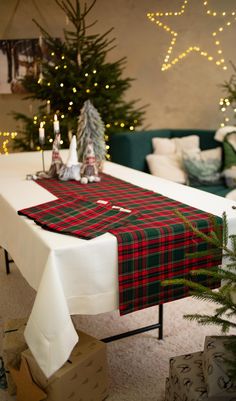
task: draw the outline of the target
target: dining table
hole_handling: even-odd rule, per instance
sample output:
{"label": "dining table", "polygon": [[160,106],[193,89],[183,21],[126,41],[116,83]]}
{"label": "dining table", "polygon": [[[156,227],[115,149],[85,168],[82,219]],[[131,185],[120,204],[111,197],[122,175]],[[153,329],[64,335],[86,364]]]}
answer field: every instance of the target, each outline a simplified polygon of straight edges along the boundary
{"label": "dining table", "polygon": [[[109,232],[103,234],[89,240],[46,230],[29,218],[18,214],[20,210],[55,200],[58,198],[35,181],[35,173],[42,170],[42,152],[38,151],[28,152],[12,153],[8,155],[0,155],[0,246],[9,253],[22,275],[31,287],[37,292],[32,310],[25,331],[25,339],[34,356],[45,375],[49,377],[62,366],[69,356],[73,348],[79,339],[70,315],[80,314],[94,315],[119,309],[118,266],[118,248],[116,236]],[[114,177],[170,198],[219,217],[225,212],[227,217],[229,235],[236,233],[236,220],[235,201],[228,199],[184,185],[173,182],[114,163],[106,160],[103,165],[103,172]],[[46,169],[50,167],[51,157],[51,151],[44,151],[43,156]],[[68,155],[68,150],[59,151],[64,161]]]}

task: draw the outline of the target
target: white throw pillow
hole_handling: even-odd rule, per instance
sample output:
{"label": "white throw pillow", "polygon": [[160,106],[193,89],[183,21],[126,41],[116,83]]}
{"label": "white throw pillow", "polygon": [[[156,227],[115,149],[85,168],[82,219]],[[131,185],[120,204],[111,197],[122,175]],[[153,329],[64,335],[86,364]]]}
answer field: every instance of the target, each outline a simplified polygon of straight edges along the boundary
{"label": "white throw pillow", "polygon": [[156,137],[152,138],[153,153],[155,154],[166,155],[172,155],[177,153],[180,154],[185,150],[187,149],[200,148],[200,139],[198,135],[190,135],[184,137],[162,138]]}
{"label": "white throw pillow", "polygon": [[174,140],[169,138],[163,138],[155,137],[153,138],[152,139],[153,153],[155,154],[164,155],[168,155],[176,153],[176,146]]}
{"label": "white throw pillow", "polygon": [[181,159],[178,155],[174,154],[169,155],[165,155],[149,154],[146,158],[150,172],[154,175],[172,181],[183,184],[185,184],[187,177],[185,172],[183,168]]}
{"label": "white throw pillow", "polygon": [[221,147],[217,147],[215,148],[204,150],[200,150],[200,148],[187,149],[183,151],[183,158],[191,158],[200,159],[204,161],[207,161],[212,159],[216,159],[220,161],[221,163],[222,159],[222,149]]}
{"label": "white throw pillow", "polygon": [[199,149],[200,151],[200,139],[198,135],[191,135],[187,136],[178,138],[177,137],[173,138],[174,142],[175,142],[176,152],[180,154],[184,151],[190,149]]}
{"label": "white throw pillow", "polygon": [[235,132],[236,132],[236,126],[224,126],[226,127],[222,127],[217,130],[215,134],[214,138],[216,141],[223,142],[225,136],[230,133]]}

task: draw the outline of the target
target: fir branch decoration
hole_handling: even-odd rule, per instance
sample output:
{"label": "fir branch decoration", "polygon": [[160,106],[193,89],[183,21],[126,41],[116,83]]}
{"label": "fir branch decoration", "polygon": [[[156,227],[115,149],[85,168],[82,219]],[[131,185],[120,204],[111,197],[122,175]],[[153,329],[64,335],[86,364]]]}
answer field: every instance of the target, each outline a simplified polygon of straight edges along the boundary
{"label": "fir branch decoration", "polygon": [[[216,220],[212,221],[214,230],[207,235],[199,230],[184,216],[178,211],[175,212],[195,234],[214,247],[213,251],[218,252],[222,252],[223,256],[223,262],[226,258],[226,263],[209,270],[205,269],[194,270],[189,273],[193,276],[198,276],[205,275],[214,279],[221,281],[221,285],[219,289],[213,290],[197,282],[185,279],[176,279],[163,281],[161,285],[184,285],[190,287],[190,294],[197,299],[213,303],[216,307],[212,315],[196,314],[185,314],[184,318],[197,322],[202,325],[207,325],[220,326],[222,333],[228,333],[230,329],[236,329],[236,235],[232,235],[228,237],[228,228],[227,217],[224,212],[222,218],[223,233],[219,229]],[[232,353],[234,357],[232,361],[227,361],[229,365],[229,374],[236,379],[236,336],[229,336],[229,340],[227,343],[227,347]],[[204,253],[200,252],[194,254],[195,257],[200,256]]]}

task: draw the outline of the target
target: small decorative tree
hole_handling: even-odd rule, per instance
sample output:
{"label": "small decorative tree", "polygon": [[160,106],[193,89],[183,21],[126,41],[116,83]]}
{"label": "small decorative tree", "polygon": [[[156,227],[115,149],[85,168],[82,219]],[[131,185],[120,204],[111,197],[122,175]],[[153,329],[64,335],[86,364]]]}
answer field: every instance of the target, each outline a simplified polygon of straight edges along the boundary
{"label": "small decorative tree", "polygon": [[[227,333],[230,328],[236,329],[236,241],[236,234],[230,236],[230,245],[228,245],[228,226],[225,212],[222,217],[223,235],[216,222],[213,221],[214,225],[214,230],[208,235],[203,233],[193,226],[191,222],[177,210],[176,213],[194,233],[213,246],[211,252],[217,256],[223,252],[223,258],[228,261],[225,265],[217,266],[214,270],[200,269],[191,271],[191,276],[197,276],[204,275],[212,278],[218,281],[222,281],[221,287],[217,290],[213,290],[205,286],[193,281],[185,279],[179,279],[167,280],[162,283],[163,285],[180,284],[188,286],[191,290],[193,297],[210,302],[214,302],[217,306],[213,315],[195,314],[190,314],[184,315],[184,318],[194,320],[203,325],[213,325],[220,326],[222,333]],[[229,373],[236,378],[236,336],[233,336],[227,346],[232,352],[234,356],[233,360],[227,361],[230,365]],[[203,255],[202,251],[192,255],[197,257]]]}
{"label": "small decorative tree", "polygon": [[101,166],[102,162],[105,158],[106,152],[106,147],[104,137],[105,127],[100,115],[96,109],[88,99],[82,107],[78,122],[77,136],[78,152],[78,157],[79,161],[83,162],[83,158],[85,154],[89,142],[92,142],[96,161],[99,167]]}

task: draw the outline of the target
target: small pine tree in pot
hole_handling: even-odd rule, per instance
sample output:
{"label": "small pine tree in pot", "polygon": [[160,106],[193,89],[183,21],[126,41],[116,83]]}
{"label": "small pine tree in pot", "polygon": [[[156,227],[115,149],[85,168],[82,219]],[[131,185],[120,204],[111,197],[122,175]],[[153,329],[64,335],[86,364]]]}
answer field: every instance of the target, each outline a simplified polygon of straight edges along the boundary
{"label": "small pine tree in pot", "polygon": [[[180,284],[188,286],[191,291],[191,295],[195,298],[216,304],[215,312],[211,315],[199,314],[185,314],[184,318],[197,321],[200,325],[215,325],[221,328],[222,333],[228,333],[230,329],[236,329],[236,234],[228,236],[228,226],[225,212],[222,217],[222,230],[219,229],[219,225],[213,221],[214,225],[214,229],[211,233],[207,235],[194,227],[190,221],[177,210],[176,213],[194,233],[205,241],[213,246],[212,251],[216,255],[222,252],[223,260],[227,260],[222,265],[210,270],[204,269],[193,270],[190,272],[192,276],[199,276],[204,275],[221,282],[220,288],[216,290],[212,289],[193,281],[185,279],[177,279],[162,281],[162,285],[176,285]],[[236,336],[229,336],[230,340],[226,346],[230,350],[234,357],[232,360],[227,360],[229,367],[228,373],[234,378],[236,378]],[[194,256],[201,256],[203,252],[198,252]]]}

